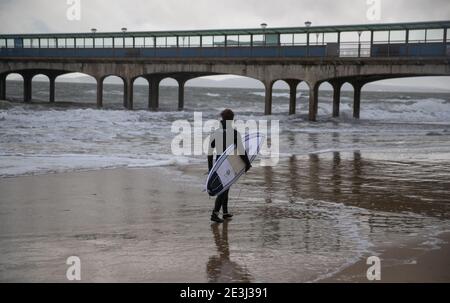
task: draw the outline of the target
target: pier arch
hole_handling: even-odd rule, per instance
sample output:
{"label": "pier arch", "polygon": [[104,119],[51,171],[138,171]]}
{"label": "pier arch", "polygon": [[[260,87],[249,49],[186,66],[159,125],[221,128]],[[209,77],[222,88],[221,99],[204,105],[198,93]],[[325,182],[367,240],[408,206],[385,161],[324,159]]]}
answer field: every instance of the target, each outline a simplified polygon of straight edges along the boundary
{"label": "pier arch", "polygon": [[332,84],[328,81],[324,81],[319,84],[318,91],[318,106],[320,102],[321,103],[327,108],[329,107],[331,112],[330,113],[330,117],[332,114],[332,106],[333,102],[332,101],[332,97],[334,93],[334,88]]}
{"label": "pier arch", "polygon": [[2,85],[2,90],[1,94],[2,94],[1,98],[2,100],[7,99],[23,99],[24,95],[24,89],[23,91],[24,82],[24,78],[20,73],[16,72],[10,72],[12,73],[3,74],[2,77],[4,77],[4,82]]}
{"label": "pier arch", "polygon": [[134,79],[133,84],[133,109],[135,109],[144,110],[148,108],[147,103],[148,98],[147,96],[147,92],[149,95],[150,91],[150,85],[148,80],[142,76],[139,76]]}
{"label": "pier arch", "polygon": [[172,102],[178,99],[177,93],[179,93],[179,89],[180,85],[178,81],[172,75],[168,75],[168,76],[161,79],[158,85],[159,94],[158,109],[171,110],[180,108],[177,103]]}
{"label": "pier arch", "polygon": [[[289,107],[287,111],[290,116],[296,114],[297,100],[299,86],[302,82],[302,80],[291,78],[281,79],[270,82],[266,85],[270,85],[272,83],[272,89],[270,89],[271,96],[266,96],[266,103],[269,97],[273,99],[274,95],[274,91],[279,89],[288,90],[288,107]],[[272,99],[269,103],[273,103]],[[272,109],[270,109],[270,113],[272,113]]]}
{"label": "pier arch", "polygon": [[45,87],[48,94],[46,93],[40,94],[38,96],[35,89],[31,91],[31,100],[45,101],[41,99],[44,97],[44,96],[48,98],[50,102],[50,78],[47,74],[43,73],[37,73],[33,75],[31,79],[32,85],[39,81],[40,85],[40,86]]}
{"label": "pier arch", "polygon": [[[127,80],[123,77],[113,74],[109,74],[97,78],[97,108],[112,108],[116,109],[122,107],[117,105],[115,106],[112,104],[122,104],[123,108],[127,108],[128,103],[127,96]],[[104,90],[106,86],[109,90]],[[104,105],[107,104],[107,106]]]}
{"label": "pier arch", "polygon": [[[97,84],[96,78],[88,74],[76,72],[52,72],[47,74],[50,81],[50,95],[49,100],[51,103],[60,101],[59,102],[83,104],[83,106],[90,106],[95,105],[96,95],[96,88],[92,86]],[[75,90],[79,90],[78,99],[74,100],[71,93]]]}

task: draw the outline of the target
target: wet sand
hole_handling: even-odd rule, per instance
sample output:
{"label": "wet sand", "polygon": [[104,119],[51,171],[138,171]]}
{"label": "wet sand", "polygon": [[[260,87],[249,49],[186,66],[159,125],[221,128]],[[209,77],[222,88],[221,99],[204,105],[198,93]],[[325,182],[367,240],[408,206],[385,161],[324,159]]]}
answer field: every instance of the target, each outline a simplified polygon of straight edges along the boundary
{"label": "wet sand", "polygon": [[[381,266],[381,280],[369,282],[396,283],[448,283],[450,280],[450,233],[445,233],[438,236],[439,241],[434,249],[425,248],[420,242],[412,241],[403,247],[390,248],[386,249],[379,255]],[[354,282],[369,283],[366,274],[369,267],[366,263],[369,255],[367,255],[359,261],[329,278],[319,281],[326,283],[337,283]]]}
{"label": "wet sand", "polygon": [[70,256],[81,257],[82,282],[203,282],[206,277],[206,263],[210,255],[216,254],[208,217],[210,202],[200,190],[188,189],[187,182],[172,183],[177,176],[167,173],[165,169],[120,169],[9,178],[0,180],[1,203],[0,236],[0,282],[66,282],[66,259]]}
{"label": "wet sand", "polygon": [[[211,224],[209,217],[213,202],[202,190],[204,166],[195,166],[188,168],[115,169],[8,178],[0,179],[0,282],[66,282],[66,261],[69,256],[78,256],[81,260],[82,282],[304,282],[317,281],[346,282],[363,282],[366,269],[364,259],[372,248],[364,243],[370,238],[374,243],[378,237],[393,242],[387,248],[377,247],[376,251],[387,264],[382,269],[382,282],[426,282],[439,281],[450,282],[450,277],[445,271],[449,266],[449,233],[442,237],[448,242],[439,244],[441,248],[434,250],[420,246],[427,234],[420,233],[424,226],[433,225],[435,221],[419,216],[378,213],[343,205],[313,202],[301,199],[287,203],[278,201],[275,191],[259,186],[261,182],[276,187],[276,174],[267,174],[271,169],[255,167],[253,174],[243,179],[242,184],[232,190],[230,206],[237,216],[223,225]],[[416,229],[395,230],[394,226],[403,223],[418,227]],[[262,196],[250,201],[249,188],[260,192]],[[397,264],[403,262],[417,259],[417,264]],[[390,233],[377,233],[379,228],[386,228]],[[315,187],[309,194],[316,190],[316,197],[324,198]],[[389,221],[393,225],[381,226],[381,222]],[[409,238],[402,243],[396,241],[403,238]],[[396,259],[390,267],[390,259]]]}
{"label": "wet sand", "polygon": [[241,215],[240,219],[223,225],[211,224],[209,217],[213,202],[201,190],[201,186],[179,172],[162,168],[146,169],[118,169],[8,178],[0,179],[0,282],[66,282],[66,259],[70,256],[81,257],[82,282],[205,282],[254,281],[243,263],[238,262],[241,256],[230,254],[227,235],[239,232],[240,222],[248,221],[247,215]]}

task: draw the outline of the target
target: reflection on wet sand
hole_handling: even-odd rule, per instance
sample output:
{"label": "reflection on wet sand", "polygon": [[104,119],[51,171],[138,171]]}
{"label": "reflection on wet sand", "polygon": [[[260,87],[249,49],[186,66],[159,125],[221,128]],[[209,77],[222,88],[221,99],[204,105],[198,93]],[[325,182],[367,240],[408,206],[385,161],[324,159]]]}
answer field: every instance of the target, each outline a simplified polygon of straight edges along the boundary
{"label": "reflection on wet sand", "polygon": [[[295,154],[287,158],[281,158],[277,166],[269,167],[253,167],[252,172],[238,182],[231,190],[232,207],[236,214],[236,219],[231,227],[240,226],[233,230],[233,244],[238,254],[234,259],[245,265],[245,278],[221,274],[224,260],[229,260],[228,242],[219,242],[220,226],[215,226],[215,239],[220,255],[210,258],[208,265],[208,277],[209,281],[226,280],[244,281],[250,271],[254,281],[266,281],[270,275],[270,281],[312,281],[320,275],[327,275],[332,270],[353,262],[365,254],[372,254],[388,247],[401,247],[413,237],[429,240],[436,234],[449,228],[448,221],[450,217],[450,199],[447,192],[450,187],[450,160],[412,160],[399,154],[391,155],[386,152],[368,151],[361,147],[361,133],[345,134],[346,147],[342,150],[327,149],[321,142],[323,133],[308,133],[304,144],[316,152]],[[299,143],[292,132],[284,143],[290,146]],[[330,133],[332,141],[338,143],[343,134]],[[234,270],[242,274],[242,266]]]}
{"label": "reflection on wet sand", "polygon": [[341,157],[339,152],[333,152],[333,166],[332,168],[333,192],[336,196],[337,195],[341,194],[341,185],[342,183],[340,174],[341,174],[340,170],[341,166]]}
{"label": "reflection on wet sand", "polygon": [[[299,264],[315,255],[334,257],[322,260],[331,263],[338,259],[343,260],[365,250],[373,244],[396,242],[399,238],[427,230],[431,232],[437,225],[438,220],[450,218],[450,199],[447,194],[450,183],[450,161],[441,161],[437,163],[430,161],[401,161],[385,160],[374,153],[368,154],[356,148],[352,151],[328,151],[303,155],[293,155],[286,159],[281,159],[277,166],[260,168],[241,182],[244,191],[240,195],[241,212],[248,211],[252,219],[247,233],[249,249],[261,249],[275,258],[279,253],[287,256],[285,260],[276,260],[278,266],[290,267],[290,262]],[[308,142],[317,150],[321,150],[318,141],[319,133],[308,134]],[[351,140],[357,147],[359,139],[356,134]],[[331,140],[339,142],[339,134],[335,132]],[[258,276],[254,268],[251,268],[253,275]]]}
{"label": "reflection on wet sand", "polygon": [[273,168],[270,166],[266,166],[263,168],[264,172],[265,190],[265,199],[266,203],[271,203],[273,188],[273,182],[272,178],[274,173],[273,172]]}
{"label": "reflection on wet sand", "polygon": [[[240,282],[247,283],[252,281],[252,278],[245,267],[238,264],[230,259],[230,249],[228,239],[228,219],[222,224],[212,224],[211,228],[213,235],[215,244],[217,248],[218,254],[210,257],[206,269],[208,282],[216,283],[217,282]],[[222,234],[219,230],[222,229]]]}
{"label": "reflection on wet sand", "polygon": [[390,161],[367,158],[359,151],[349,152],[340,152],[336,151],[331,153],[313,154],[306,156],[292,156],[286,161],[282,162],[275,168],[262,168],[265,190],[265,199],[271,201],[276,197],[293,202],[300,199],[311,199],[330,202],[334,202],[376,210],[394,212],[402,212],[406,211],[446,218],[450,218],[450,199],[447,192],[450,187],[450,162],[442,162],[437,163],[424,161],[412,162]]}

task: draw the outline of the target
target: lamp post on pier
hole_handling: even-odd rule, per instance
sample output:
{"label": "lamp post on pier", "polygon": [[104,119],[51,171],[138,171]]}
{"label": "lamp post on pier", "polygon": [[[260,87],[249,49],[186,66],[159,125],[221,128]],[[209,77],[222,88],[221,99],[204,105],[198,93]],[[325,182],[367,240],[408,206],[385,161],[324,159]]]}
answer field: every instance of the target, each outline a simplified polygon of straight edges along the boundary
{"label": "lamp post on pier", "polygon": [[123,27],[122,29],[121,27],[121,30],[123,34],[123,48],[125,48],[125,35],[127,31],[127,28]]}
{"label": "lamp post on pier", "polygon": [[263,30],[263,35],[264,41],[263,39],[264,45],[265,46],[266,44],[266,34],[265,30],[267,27],[268,26],[267,23],[261,23],[261,27]]}
{"label": "lamp post on pier", "polygon": [[361,39],[362,31],[358,31],[358,58],[362,57],[361,56]]}
{"label": "lamp post on pier", "polygon": [[307,49],[307,56],[309,56],[310,52],[309,43],[310,45],[310,37],[308,28],[309,29],[311,27],[312,23],[311,21],[306,21],[305,24],[305,26],[307,30],[306,37],[307,39],[306,43]]}
{"label": "lamp post on pier", "polygon": [[95,28],[91,28],[91,31],[93,36],[92,40],[93,38],[92,45],[94,49],[95,47],[95,35],[97,31],[97,29]]}

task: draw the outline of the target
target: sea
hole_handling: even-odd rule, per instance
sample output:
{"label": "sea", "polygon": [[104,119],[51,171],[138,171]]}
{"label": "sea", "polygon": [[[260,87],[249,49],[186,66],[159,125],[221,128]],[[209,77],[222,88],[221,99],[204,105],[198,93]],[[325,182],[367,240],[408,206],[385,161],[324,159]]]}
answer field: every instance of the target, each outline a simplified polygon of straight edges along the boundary
{"label": "sea", "polygon": [[[273,90],[273,115],[264,117],[264,89],[185,87],[185,110],[177,111],[177,87],[162,86],[160,90],[160,109],[155,112],[147,110],[148,86],[136,85],[134,89],[134,110],[123,110],[123,85],[106,84],[104,88],[104,109],[96,109],[96,84],[57,82],[56,104],[49,104],[48,82],[33,82],[33,103],[22,103],[22,82],[8,81],[8,101],[0,101],[0,178],[86,170],[159,167],[182,170],[191,166],[204,167],[206,173],[206,156],[172,155],[171,143],[176,134],[172,130],[173,122],[181,120],[193,121],[195,112],[201,112],[204,120],[218,119],[220,111],[225,108],[234,109],[237,119],[278,121],[280,128],[278,161],[276,165],[258,168],[258,174],[249,174],[231,190],[232,206],[238,212],[253,212],[261,229],[250,228],[241,242],[240,251],[247,252],[243,259],[256,277],[264,277],[269,270],[286,273],[276,278],[280,281],[313,281],[325,277],[350,264],[365,254],[377,253],[379,247],[401,243],[411,238],[423,238],[423,245],[433,249],[438,245],[437,234],[450,230],[450,93],[362,91],[361,118],[355,121],[352,116],[352,91],[342,91],[340,117],[332,119],[332,91],[320,91],[317,123],[308,121],[308,91],[299,90],[297,96],[297,115],[289,116],[289,91]],[[263,249],[257,249],[247,239],[253,236],[263,240]],[[303,264],[302,274],[289,269],[293,264]],[[197,179],[199,189],[203,186],[204,176],[200,174]]]}

